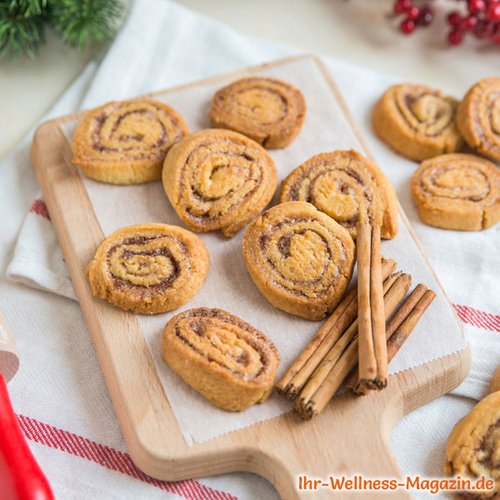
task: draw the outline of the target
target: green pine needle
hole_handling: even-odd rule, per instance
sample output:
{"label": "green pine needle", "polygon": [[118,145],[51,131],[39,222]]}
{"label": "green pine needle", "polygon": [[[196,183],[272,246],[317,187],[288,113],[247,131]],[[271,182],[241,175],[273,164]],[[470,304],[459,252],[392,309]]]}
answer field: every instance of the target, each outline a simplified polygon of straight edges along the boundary
{"label": "green pine needle", "polygon": [[81,49],[94,46],[109,40],[114,36],[117,23],[123,12],[123,5],[120,0],[49,0],[51,16],[51,23],[54,29],[67,45]]}
{"label": "green pine needle", "polygon": [[33,58],[36,54],[40,45],[44,40],[44,29],[48,14],[47,0],[0,0],[0,58],[7,57],[13,58],[23,53]]}

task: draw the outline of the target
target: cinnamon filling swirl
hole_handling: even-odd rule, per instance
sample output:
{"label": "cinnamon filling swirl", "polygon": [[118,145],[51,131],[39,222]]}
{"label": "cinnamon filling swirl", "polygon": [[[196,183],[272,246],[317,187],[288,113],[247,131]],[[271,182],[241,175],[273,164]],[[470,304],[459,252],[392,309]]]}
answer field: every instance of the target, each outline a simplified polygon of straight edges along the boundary
{"label": "cinnamon filling swirl", "polygon": [[500,78],[494,77],[484,79],[479,82],[470,89],[459,106],[457,116],[457,125],[467,142],[472,148],[476,148],[483,154],[495,160],[500,160]]}
{"label": "cinnamon filling swirl", "polygon": [[243,253],[248,271],[260,291],[272,305],[287,312],[311,319],[320,319],[335,306],[350,280],[354,261],[354,244],[348,232],[325,214],[316,210],[312,204],[301,202],[287,202],[276,206],[267,211],[248,228],[243,240]]}
{"label": "cinnamon filling swirl", "polygon": [[192,228],[199,231],[209,231],[220,230],[227,236],[232,236],[261,211],[271,199],[275,189],[277,173],[273,161],[264,149],[249,139],[234,132],[219,130],[208,130],[193,134],[173,148],[165,162],[163,177],[164,188],[171,202],[181,219]]}
{"label": "cinnamon filling swirl", "polygon": [[172,310],[187,302],[197,291],[203,282],[208,270],[208,253],[201,240],[193,234],[179,227],[160,224],[148,224],[124,228],[114,233],[102,242],[88,268],[88,277],[94,295],[98,296],[119,307],[136,312],[150,314]]}
{"label": "cinnamon filling swirl", "polygon": [[275,346],[265,335],[241,319],[221,309],[211,309],[202,307],[186,311],[172,318],[165,327],[163,337],[162,354],[165,361],[186,383],[211,402],[222,409],[239,412],[253,404],[265,401],[271,392],[280,356]]}
{"label": "cinnamon filling swirl", "polygon": [[161,175],[161,164],[170,147],[189,131],[182,118],[177,112],[165,104],[149,99],[137,99],[120,102],[111,102],[87,113],[75,132],[73,140],[73,152],[74,162],[79,165],[87,176],[96,180],[119,184],[130,184],[158,180]]}
{"label": "cinnamon filling swirl", "polygon": [[300,130],[305,117],[306,107],[304,99],[299,90],[285,82],[269,78],[243,78],[221,89],[213,96],[210,117],[214,126],[237,131],[246,135],[265,147],[273,149],[285,147],[293,140]]}
{"label": "cinnamon filling swirl", "polygon": [[311,203],[319,210],[327,214],[348,230],[352,237],[356,237],[356,227],[360,214],[367,217],[371,224],[376,222],[382,225],[382,237],[389,238],[395,236],[397,229],[397,205],[395,192],[389,182],[375,164],[353,151],[335,151],[314,156],[296,169],[284,180],[281,190],[281,201],[305,201]]}

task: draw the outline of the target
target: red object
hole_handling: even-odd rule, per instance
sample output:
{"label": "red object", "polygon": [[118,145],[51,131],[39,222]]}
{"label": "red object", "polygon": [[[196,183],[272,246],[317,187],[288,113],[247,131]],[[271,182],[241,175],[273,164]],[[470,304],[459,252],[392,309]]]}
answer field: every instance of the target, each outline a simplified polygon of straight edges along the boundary
{"label": "red object", "polygon": [[34,458],[25,440],[12,406],[4,377],[0,372],[0,491],[2,500],[54,500],[54,496],[47,479]]}
{"label": "red object", "polygon": [[487,18],[491,21],[499,21],[500,19],[500,3],[491,3],[488,8],[487,13]]}
{"label": "red object", "polygon": [[408,9],[407,14],[408,19],[412,20],[416,20],[419,16],[421,12],[419,8],[415,6],[412,6],[412,7]]}
{"label": "red object", "polygon": [[401,32],[405,34],[409,34],[413,32],[415,29],[416,25],[414,21],[410,19],[406,19],[400,24],[400,28]]}
{"label": "red object", "polygon": [[[453,3],[462,5],[461,10],[451,10],[446,18],[449,26],[447,37],[448,43],[452,45],[460,45],[466,36],[473,36],[478,39],[487,40],[493,43],[500,44],[500,0],[457,0]],[[393,6],[394,17],[404,16],[404,20],[399,25],[399,30],[406,35],[413,33],[417,28],[429,26],[433,21],[436,14],[431,6],[431,0],[395,0]]]}
{"label": "red object", "polygon": [[411,0],[396,0],[395,4],[394,5],[394,11],[396,14],[400,14],[406,12],[407,9],[411,7]]}
{"label": "red object", "polygon": [[468,5],[469,11],[473,14],[477,14],[485,10],[486,6],[486,4],[484,0],[470,0],[468,1]]}
{"label": "red object", "polygon": [[460,30],[454,29],[449,33],[448,38],[449,43],[453,45],[457,45],[461,43],[463,39],[463,34]]}
{"label": "red object", "polygon": [[458,12],[454,11],[448,15],[448,21],[452,26],[456,26],[460,24],[462,20],[462,18],[460,14]]}

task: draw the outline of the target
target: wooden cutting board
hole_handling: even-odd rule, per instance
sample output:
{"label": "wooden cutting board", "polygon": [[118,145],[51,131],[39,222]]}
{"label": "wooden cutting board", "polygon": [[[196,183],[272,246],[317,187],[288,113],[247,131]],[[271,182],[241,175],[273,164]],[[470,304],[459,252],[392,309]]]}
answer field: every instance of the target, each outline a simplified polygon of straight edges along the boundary
{"label": "wooden cutting board", "polygon": [[[32,147],[32,160],[78,297],[82,308],[129,452],[136,465],[146,473],[158,479],[179,480],[235,471],[249,471],[263,476],[273,484],[284,499],[302,498],[309,494],[298,490],[298,475],[328,480],[329,475],[363,474],[374,477],[401,477],[390,447],[390,433],[393,426],[402,416],[456,387],[466,377],[470,364],[470,353],[468,348],[391,376],[387,390],[361,398],[346,394],[336,398],[319,417],[307,422],[302,421],[292,413],[277,417],[190,447],[186,445],[175,417],[170,407],[150,352],[135,315],[120,310],[92,297],[84,271],[104,236],[80,175],[71,162],[70,144],[61,130],[60,125],[80,118],[81,112],[44,123],[36,132]],[[319,60],[314,59],[330,85],[360,143],[365,144],[327,71]],[[245,70],[231,75],[232,79],[300,59],[295,58]],[[229,80],[226,76],[168,90],[173,92]],[[315,498],[332,496],[326,487],[315,492]],[[408,498],[410,494],[400,491],[398,498]],[[400,209],[400,217],[407,221]]]}

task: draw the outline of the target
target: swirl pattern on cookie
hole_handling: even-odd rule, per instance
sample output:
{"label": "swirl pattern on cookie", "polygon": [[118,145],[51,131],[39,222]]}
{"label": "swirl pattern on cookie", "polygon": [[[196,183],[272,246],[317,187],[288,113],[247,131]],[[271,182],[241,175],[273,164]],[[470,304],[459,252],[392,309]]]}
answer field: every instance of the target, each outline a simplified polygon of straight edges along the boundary
{"label": "swirl pattern on cookie", "polygon": [[466,141],[471,147],[476,149],[482,154],[500,162],[500,77],[490,77],[480,81],[471,88],[458,106],[456,121],[457,126]]}
{"label": "swirl pattern on cookie", "polygon": [[455,125],[457,102],[454,98],[444,95],[439,91],[422,85],[410,84],[398,84],[390,87],[383,95],[374,108],[372,116],[373,127],[377,135],[397,152],[410,159],[420,161],[445,153],[452,153],[460,150],[462,143],[462,138]]}
{"label": "swirl pattern on cookie", "polygon": [[201,286],[208,272],[209,258],[205,245],[198,236],[180,227],[162,224],[143,224],[123,228],[113,233],[101,243],[87,270],[88,278],[93,294],[120,308],[143,314],[155,314],[173,310],[184,304],[192,298]]}
{"label": "swirl pattern on cookie", "polygon": [[162,162],[171,146],[188,133],[188,129],[182,117],[172,108],[164,103],[149,99],[142,98],[117,102],[111,102],[88,112],[78,126],[73,137],[73,162],[78,165],[86,176],[98,181],[115,184],[137,184],[161,179]]}
{"label": "swirl pattern on cookie", "polygon": [[276,149],[283,148],[293,141],[298,134],[304,121],[306,110],[306,105],[303,95],[298,89],[287,83],[276,79],[257,77],[251,77],[238,80],[221,89],[213,96],[210,117],[214,127],[225,128],[239,132],[251,138],[268,149]]}
{"label": "swirl pattern on cookie", "polygon": [[495,484],[493,491],[478,493],[470,492],[458,494],[457,498],[469,498],[473,499],[488,498],[499,498],[495,495],[500,495],[500,392],[496,392],[489,395],[478,403],[471,411],[456,424],[448,439],[446,455],[445,471],[447,475],[474,478],[484,477],[493,479]]}
{"label": "swirl pattern on cookie", "polygon": [[273,161],[266,150],[252,140],[236,132],[218,129],[208,129],[191,134],[174,146],[165,159],[163,171],[163,186],[170,201],[180,218],[189,226],[195,230],[204,232],[220,230],[226,237],[232,237],[261,212],[270,201],[275,191],[277,182],[277,172]]}
{"label": "swirl pattern on cookie", "polygon": [[188,310],[177,315],[168,322],[164,330],[162,349],[162,355],[165,362],[187,383],[216,406],[229,411],[240,411],[256,403],[263,403],[271,393],[280,356],[275,346],[265,335],[241,319],[221,309],[207,308],[202,307]]}
{"label": "swirl pattern on cookie", "polygon": [[459,230],[478,230],[485,229],[494,225],[500,220],[500,171],[493,163],[473,155],[461,154],[451,154],[437,157],[423,162],[413,175],[412,180],[412,195],[418,209],[419,216],[424,223],[438,227]]}
{"label": "swirl pattern on cookie", "polygon": [[299,202],[286,202],[271,208],[248,227],[243,239],[243,254],[247,268],[258,289],[273,306],[293,314],[309,319],[320,320],[336,306],[344,293],[352,275],[354,260],[354,243],[348,232],[331,218],[318,210],[311,203]]}
{"label": "swirl pattern on cookie", "polygon": [[319,210],[327,214],[348,230],[352,237],[356,237],[356,227],[360,214],[367,214],[369,222],[381,224],[381,233],[383,238],[393,238],[397,233],[398,225],[397,200],[394,188],[376,164],[352,150],[339,150],[329,153],[324,153],[314,156],[291,172],[282,184],[280,198],[281,202],[292,201],[305,201],[311,203]]}

